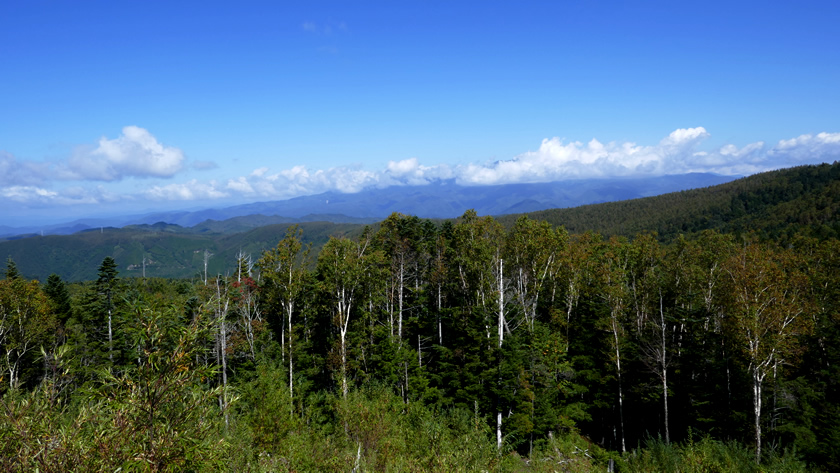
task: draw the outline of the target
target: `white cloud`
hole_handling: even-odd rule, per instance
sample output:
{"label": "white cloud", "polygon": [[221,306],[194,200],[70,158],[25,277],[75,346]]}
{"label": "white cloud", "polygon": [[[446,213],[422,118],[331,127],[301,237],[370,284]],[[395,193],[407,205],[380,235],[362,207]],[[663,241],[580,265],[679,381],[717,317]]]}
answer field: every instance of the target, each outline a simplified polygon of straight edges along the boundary
{"label": "white cloud", "polygon": [[99,188],[89,189],[73,187],[56,191],[37,186],[19,185],[0,188],[0,197],[9,201],[29,207],[43,207],[62,206],[78,204],[97,204],[122,200],[124,197],[108,193]]}
{"label": "white cloud", "polygon": [[380,175],[374,172],[362,170],[358,167],[339,167],[322,170],[311,171],[304,166],[297,166],[271,175],[264,172],[258,176],[254,176],[255,189],[258,189],[261,195],[271,195],[287,197],[324,192],[331,190],[347,193],[357,192],[367,187],[374,186],[380,181]]}
{"label": "white cloud", "polygon": [[0,151],[0,187],[5,186],[38,185],[43,183],[48,172],[48,166],[42,163],[26,162],[20,162],[10,153],[4,151]]}
{"label": "white cloud", "polygon": [[815,160],[835,160],[840,159],[840,133],[827,133],[823,132],[816,135],[807,134],[788,140],[781,140],[769,153],[770,158],[781,158],[782,161],[793,162],[812,162]]}
{"label": "white cloud", "polygon": [[162,145],[145,129],[134,126],[123,127],[121,136],[112,140],[102,137],[95,149],[85,148],[80,149],[69,160],[63,173],[64,177],[68,179],[110,181],[120,180],[126,177],[171,177],[183,168],[184,154],[180,149]]}
{"label": "white cloud", "polygon": [[[699,145],[711,135],[703,127],[676,129],[655,145],[640,145],[632,142],[568,141],[556,137],[543,139],[538,148],[501,161],[450,166],[446,164],[424,166],[417,157],[391,161],[381,170],[367,170],[359,166],[344,166],[325,169],[313,169],[302,165],[280,170],[261,167],[246,174],[221,181],[201,181],[194,179],[182,183],[154,184],[136,194],[119,193],[112,184],[110,190],[80,182],[71,188],[51,189],[51,179],[117,180],[127,177],[170,177],[181,168],[184,158],[180,150],[162,145],[143,128],[126,127],[120,137],[114,140],[102,139],[96,148],[75,156],[66,165],[20,161],[9,153],[0,151],[0,205],[5,202],[35,207],[89,204],[140,202],[144,200],[163,201],[200,201],[257,199],[276,200],[331,191],[354,193],[367,188],[400,185],[423,185],[450,179],[465,185],[487,185],[534,182],[548,182],[572,179],[624,176],[653,176],[694,172],[710,172],[728,175],[747,175],[772,169],[840,160],[840,133],[807,134],[781,141],[772,146],[757,142],[741,146],[727,144],[711,150],[700,150]],[[196,162],[191,165],[195,169],[204,165]]]}
{"label": "white cloud", "polygon": [[33,186],[12,186],[0,189],[0,195],[11,200],[19,202],[36,202],[55,198],[58,194],[56,192]]}
{"label": "white cloud", "polygon": [[840,133],[821,133],[817,135],[805,135],[789,140],[783,140],[769,151],[763,142],[752,143],[742,147],[729,144],[712,151],[697,151],[697,146],[711,135],[702,127],[675,130],[654,146],[641,146],[631,142],[604,144],[595,139],[586,144],[577,141],[566,143],[558,138],[545,139],[538,150],[526,152],[511,159],[483,165],[471,164],[457,168],[455,172],[459,183],[467,185],[485,185],[521,182],[547,182],[571,179],[623,176],[653,176],[694,172],[708,172],[729,175],[744,175],[807,163],[818,163],[840,159]]}
{"label": "white cloud", "polygon": [[249,175],[231,178],[223,185],[211,184],[201,188],[198,182],[154,188],[151,192],[157,199],[202,199],[218,197],[234,197],[282,199],[331,191],[354,193],[366,188],[399,185],[423,185],[451,178],[464,185],[491,185],[515,183],[560,181],[570,179],[629,176],[653,176],[694,172],[710,172],[728,175],[744,175],[809,162],[816,163],[840,158],[840,133],[831,134],[805,135],[789,140],[783,140],[769,150],[762,141],[740,147],[730,144],[711,151],[698,151],[698,146],[711,135],[703,127],[676,129],[655,145],[642,146],[632,142],[600,142],[596,138],[584,143],[578,141],[566,142],[557,137],[543,140],[537,151],[528,151],[510,159],[484,164],[473,163],[452,167],[445,164],[424,167],[415,157],[389,162],[382,171],[370,171],[357,167],[338,167],[320,170],[301,165],[273,172],[267,167],[256,168]]}
{"label": "white cloud", "polygon": [[143,192],[144,196],[152,200],[210,200],[228,197],[228,193],[218,189],[216,181],[212,180],[205,183],[193,179],[185,183],[175,183],[162,186],[154,186]]}
{"label": "white cloud", "polygon": [[430,167],[420,165],[417,158],[410,158],[399,161],[389,161],[386,169],[381,178],[381,185],[422,185],[444,179],[449,179],[453,177],[452,169],[448,166],[444,164]]}
{"label": "white cloud", "polygon": [[254,190],[245,177],[239,177],[239,178],[228,181],[227,188],[235,192],[248,195],[249,194],[254,194]]}

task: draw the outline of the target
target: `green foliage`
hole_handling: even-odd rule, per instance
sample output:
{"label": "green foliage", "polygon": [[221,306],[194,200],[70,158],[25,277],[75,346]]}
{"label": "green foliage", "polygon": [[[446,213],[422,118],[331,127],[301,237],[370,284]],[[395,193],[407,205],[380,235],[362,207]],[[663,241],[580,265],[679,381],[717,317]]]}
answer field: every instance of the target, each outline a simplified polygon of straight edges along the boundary
{"label": "green foliage", "polygon": [[54,313],[47,298],[37,281],[26,281],[22,276],[0,280],[0,394],[7,389],[16,389],[22,386],[32,387],[37,384],[40,367],[37,362],[41,358],[40,347],[52,345],[57,325]]}
{"label": "green foliage", "polygon": [[48,277],[43,289],[52,304],[53,310],[61,324],[65,324],[72,314],[72,310],[70,296],[65,283],[59,276],[54,273]]}
{"label": "green foliage", "polygon": [[[527,215],[536,220],[544,220],[558,226],[562,225],[572,233],[592,231],[608,236],[619,235],[630,237],[643,232],[656,232],[662,241],[673,241],[679,234],[694,234],[710,228],[724,233],[742,233],[757,230],[764,239],[787,240],[800,233],[823,239],[840,237],[840,223],[837,218],[840,207],[840,161],[832,164],[811,165],[761,173],[716,186],[700,189],[695,189],[639,199],[533,212]],[[517,216],[512,215],[500,218],[505,225],[512,225]]]}
{"label": "green foliage", "polygon": [[795,454],[788,452],[781,454],[772,451],[763,464],[757,464],[751,450],[736,442],[724,442],[704,437],[697,443],[690,437],[684,444],[668,445],[660,439],[647,440],[645,449],[640,449],[625,457],[626,465],[621,471],[640,472],[648,472],[652,471],[698,473],[713,472],[730,473],[751,472],[783,472],[788,473],[808,471],[805,464],[797,459]]}
{"label": "green foliage", "polygon": [[[221,469],[227,450],[225,441],[218,436],[221,416],[216,405],[219,389],[208,389],[206,383],[216,370],[213,366],[195,363],[203,351],[202,344],[213,326],[200,318],[185,327],[177,325],[174,312],[140,310],[128,328],[137,351],[137,365],[117,376],[109,372],[102,372],[101,381],[82,394],[72,410],[56,395],[61,386],[56,377],[50,378],[38,389],[27,395],[10,394],[3,399],[4,415],[0,430],[6,467],[21,471],[64,471],[71,470],[98,471],[208,471]],[[55,361],[64,376],[69,372],[66,350],[61,350]]]}
{"label": "green foliage", "polygon": [[10,257],[8,257],[6,263],[6,268],[4,273],[5,275],[5,279],[9,280],[13,280],[21,277],[20,273],[14,260]]}
{"label": "green foliage", "polygon": [[126,327],[132,346],[136,347],[137,364],[118,376],[108,372],[103,374],[102,384],[91,392],[91,403],[88,408],[94,423],[107,427],[97,433],[101,447],[103,459],[126,470],[179,471],[218,467],[225,451],[225,444],[217,438],[219,413],[215,403],[223,388],[207,389],[206,382],[215,375],[215,366],[196,364],[196,357],[201,354],[203,342],[210,334],[214,326],[204,318],[199,318],[183,329],[177,325],[177,313],[140,310],[135,315],[133,322]]}
{"label": "green foliage", "polygon": [[[9,355],[0,364],[20,359],[15,389],[6,389],[1,434],[5,468],[50,471],[72,462],[83,470],[387,471],[604,471],[612,458],[618,471],[793,471],[837,468],[840,413],[837,402],[840,359],[840,244],[823,236],[765,232],[724,234],[708,229],[663,245],[655,233],[607,238],[595,233],[575,235],[523,216],[506,228],[498,220],[468,212],[455,222],[434,223],[398,214],[354,236],[335,235],[309,260],[307,233],[293,226],[277,244],[278,228],[252,232],[271,245],[261,255],[258,273],[234,237],[213,249],[217,263],[242,270],[197,281],[117,277],[133,270],[116,267],[118,258],[104,254],[97,279],[68,285],[52,275],[43,287],[18,277],[0,281],[0,345]],[[827,168],[817,168],[811,183],[785,190],[777,174],[762,178],[773,192],[739,184],[741,218],[779,208],[775,203],[833,185],[819,180]],[[12,350],[21,333],[36,341],[23,355]],[[806,167],[786,176],[788,184],[810,173]]]}
{"label": "green foliage", "polygon": [[[285,232],[287,224],[272,224],[255,228],[244,228],[239,232],[201,232],[201,228],[196,228],[197,233],[161,231],[159,227],[139,228],[135,227],[98,229],[67,235],[55,235],[0,241],[0,254],[8,255],[15,260],[21,273],[44,281],[53,272],[67,281],[74,282],[97,279],[97,266],[106,257],[111,257],[120,263],[119,269],[125,277],[142,277],[144,260],[146,277],[173,278],[194,278],[203,273],[205,249],[212,255],[208,263],[208,274],[233,274],[236,268],[236,255],[240,252],[257,254],[277,244],[277,237]],[[357,224],[336,224],[325,222],[304,222],[299,225],[305,232],[303,244],[312,244],[315,249],[320,248],[331,235],[344,234],[352,237],[360,234],[364,226]]]}

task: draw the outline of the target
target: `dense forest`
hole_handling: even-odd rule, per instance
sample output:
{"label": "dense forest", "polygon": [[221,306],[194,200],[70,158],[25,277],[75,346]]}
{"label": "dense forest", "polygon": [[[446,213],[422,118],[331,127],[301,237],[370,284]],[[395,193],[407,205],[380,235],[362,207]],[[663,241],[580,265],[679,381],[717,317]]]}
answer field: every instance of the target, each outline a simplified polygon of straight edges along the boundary
{"label": "dense forest", "polygon": [[[840,238],[840,161],[829,164],[802,166],[756,174],[724,184],[645,198],[560,209],[545,210],[528,214],[532,219],[547,221],[555,225],[562,225],[571,233],[597,232],[605,236],[622,235],[630,238],[641,232],[656,232],[661,241],[671,241],[681,234],[688,234],[710,229],[737,234],[755,232],[763,237],[779,241],[804,233],[819,238]],[[499,220],[506,225],[511,225],[517,216],[503,216]]]}
{"label": "dense forest", "polygon": [[[727,223],[666,238],[651,232],[627,236],[568,230],[524,215],[509,223],[469,211],[454,221],[435,222],[398,214],[353,235],[335,235],[315,249],[296,225],[274,236],[274,245],[256,255],[238,251],[225,274],[206,272],[190,279],[124,276],[118,257],[103,256],[94,281],[67,282],[55,274],[41,282],[24,277],[10,257],[0,287],[0,468],[10,471],[448,471],[830,471],[840,470],[840,293],[840,243],[834,233],[791,221],[783,214],[761,216],[761,202],[780,192],[781,185],[749,190],[759,198]],[[779,220],[779,225],[748,228],[744,216]],[[836,187],[836,180],[813,184],[823,193]]]}

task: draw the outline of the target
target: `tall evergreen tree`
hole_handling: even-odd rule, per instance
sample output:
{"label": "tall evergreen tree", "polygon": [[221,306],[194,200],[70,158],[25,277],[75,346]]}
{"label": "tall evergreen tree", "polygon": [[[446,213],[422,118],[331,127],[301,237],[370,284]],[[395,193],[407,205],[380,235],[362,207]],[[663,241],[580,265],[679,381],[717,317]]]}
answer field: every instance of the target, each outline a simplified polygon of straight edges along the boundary
{"label": "tall evergreen tree", "polygon": [[118,274],[117,265],[114,259],[110,256],[104,258],[99,268],[96,284],[96,289],[98,294],[104,297],[104,308],[107,314],[108,355],[112,368],[114,363],[113,328],[114,304],[113,300],[114,296],[114,290],[118,282],[117,276]]}
{"label": "tall evergreen tree", "polygon": [[21,275],[14,260],[9,256],[6,262],[6,268],[4,273],[6,279],[11,280],[16,279],[21,277]]}
{"label": "tall evergreen tree", "polygon": [[72,314],[72,310],[70,298],[65,282],[57,274],[53,273],[48,278],[44,286],[44,292],[49,298],[53,306],[53,310],[61,323],[64,325]]}

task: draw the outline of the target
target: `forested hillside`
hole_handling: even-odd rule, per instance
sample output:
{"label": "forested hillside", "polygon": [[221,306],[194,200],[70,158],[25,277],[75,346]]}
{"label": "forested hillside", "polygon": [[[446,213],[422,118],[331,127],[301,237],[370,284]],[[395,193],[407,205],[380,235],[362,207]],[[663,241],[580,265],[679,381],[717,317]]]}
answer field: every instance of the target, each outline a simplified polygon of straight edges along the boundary
{"label": "forested hillside", "polygon": [[[70,235],[37,236],[0,242],[0,254],[16,261],[20,272],[27,277],[44,281],[53,272],[67,281],[91,280],[96,277],[96,269],[104,257],[109,256],[115,259],[126,276],[141,277],[188,278],[204,278],[205,273],[210,275],[227,274],[234,270],[236,257],[239,253],[255,255],[273,246],[285,232],[287,224],[273,224],[254,227],[232,221],[226,224],[206,222],[201,226],[187,229],[176,225],[162,223],[146,225],[90,230]],[[299,225],[305,229],[304,241],[320,246],[332,235],[360,234],[364,227],[357,224],[336,224],[324,222],[307,222]]]}
{"label": "forested hillside", "polygon": [[[724,232],[757,232],[766,238],[776,240],[789,238],[794,234],[803,232],[819,238],[840,237],[840,162],[815,166],[803,166],[758,174],[715,186],[678,192],[639,199],[528,213],[532,219],[547,221],[555,225],[561,225],[574,234],[592,231],[608,236],[619,235],[630,237],[641,232],[656,232],[662,241],[672,241],[679,234],[695,233],[709,228]],[[510,224],[516,219],[515,215],[500,218],[503,223]]]}
{"label": "forested hillside", "polygon": [[302,227],[264,230],[273,243],[251,258],[246,251],[228,255],[233,271],[185,280],[135,277],[105,255],[92,281],[70,284],[53,275],[42,284],[26,279],[10,258],[0,288],[0,328],[2,411],[0,442],[2,469],[19,471],[112,470],[139,471],[605,471],[611,464],[616,471],[836,471],[840,466],[836,444],[840,434],[840,311],[840,241],[806,234],[777,241],[710,230],[666,245],[650,235],[606,238],[596,233],[576,234],[524,216],[506,228],[496,219],[467,212],[460,219],[438,223],[398,214],[361,233],[331,237],[314,252]]}

